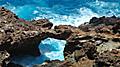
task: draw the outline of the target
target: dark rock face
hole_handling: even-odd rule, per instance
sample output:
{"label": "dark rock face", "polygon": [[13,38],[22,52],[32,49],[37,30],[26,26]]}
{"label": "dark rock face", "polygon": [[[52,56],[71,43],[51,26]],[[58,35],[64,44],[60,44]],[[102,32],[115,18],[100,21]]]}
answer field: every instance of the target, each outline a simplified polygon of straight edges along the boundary
{"label": "dark rock face", "polygon": [[12,63],[8,63],[6,67],[23,67],[23,66],[16,64]]}
{"label": "dark rock face", "polygon": [[[115,17],[102,17],[100,18],[95,18],[91,19],[90,23],[83,25],[81,25],[85,28],[83,28],[80,26],[81,27],[80,30],[78,28],[70,26],[65,25],[55,26],[55,29],[61,29],[70,30],[72,31],[71,35],[67,38],[64,39],[67,39],[68,43],[68,45],[66,45],[64,53],[65,55],[66,61],[62,62],[66,64],[62,66],[65,67],[65,66],[66,65],[74,67],[91,67],[95,66],[100,67],[106,66],[109,67],[107,66],[111,67],[109,66],[119,67],[120,65],[119,66],[120,61],[119,63],[120,58],[119,54],[119,50],[116,49],[119,49],[120,44],[119,37],[119,21],[120,19]],[[101,49],[103,49],[103,51],[99,51],[99,46],[100,48],[102,44],[103,46]],[[49,64],[52,64],[50,63],[54,61],[52,61],[48,64],[46,64],[46,67],[49,67]],[[108,45],[108,47],[104,46],[104,45]],[[109,47],[111,46],[117,46],[115,47]],[[115,34],[117,33],[117,35],[113,35]],[[81,62],[81,66],[79,65]],[[63,63],[58,62],[61,64]],[[56,64],[55,61],[54,64]],[[112,48],[112,52],[111,50]],[[84,61],[83,59],[84,57]],[[81,31],[82,30],[84,31]]]}
{"label": "dark rock face", "polygon": [[8,10],[7,10],[2,7],[0,9],[0,26],[1,24],[0,29],[0,51],[4,51],[5,49],[9,54],[10,52],[10,57],[17,55],[31,55],[36,56],[40,55],[40,53],[38,47],[38,46],[41,41],[42,40],[48,37],[50,37],[60,39],[66,39],[70,36],[71,32],[71,30],[66,30],[58,29],[60,30],[55,29],[51,29],[51,27],[54,25],[46,19],[35,20],[31,21],[27,21],[23,19],[19,18],[14,14]]}
{"label": "dark rock face", "polygon": [[42,40],[48,37],[64,40],[68,41],[67,42],[67,46],[66,44],[64,51],[65,61],[57,61],[59,60],[51,61],[46,61],[46,62],[42,64],[34,65],[34,67],[95,67],[93,66],[100,67],[108,67],[112,66],[115,67],[119,67],[120,65],[120,22],[120,18],[114,17],[116,16],[108,17],[102,17],[98,18],[94,17],[88,22],[83,24],[78,27],[76,27],[69,25],[62,25],[56,26],[52,29],[51,29],[53,25],[50,21],[46,19],[42,19],[30,21],[27,21],[23,19],[19,18],[14,14],[8,10],[7,10],[2,7],[0,9],[0,65],[3,67],[22,67],[21,65],[15,64],[9,61],[13,56],[20,55],[31,55],[36,56],[40,55],[40,53],[38,47],[38,46],[41,41]]}
{"label": "dark rock face", "polygon": [[[30,33],[26,33],[28,32],[27,30],[26,32],[27,26],[28,28],[30,24],[28,24],[28,27],[27,25],[25,26],[24,27],[25,23],[20,21],[19,18],[16,17],[13,13],[9,11],[4,9],[5,8],[0,8],[0,17],[1,15],[0,20],[1,18],[0,23],[1,21],[0,25],[2,25],[0,29],[1,33],[0,31],[1,38],[0,36],[0,48],[1,48],[0,50],[6,50],[11,54],[13,55],[17,53],[22,53],[26,51],[28,51],[26,53],[30,52],[29,49],[29,48],[26,50],[25,50],[26,46],[28,47],[28,44],[31,45],[30,47],[34,44],[39,44],[35,42],[32,41],[35,39],[35,36],[37,40],[37,35],[39,35],[34,33],[36,32],[31,32],[30,30]],[[35,47],[36,46],[33,46],[33,52]],[[28,41],[32,42],[34,43],[28,43]],[[16,23],[17,24],[20,23],[17,27]],[[25,47],[24,44],[26,44],[26,45]],[[33,38],[33,40],[30,39]],[[18,49],[21,48],[20,50]],[[20,51],[23,50],[24,50],[24,51]],[[20,27],[22,28],[19,28]],[[17,29],[18,28],[20,29]]]}

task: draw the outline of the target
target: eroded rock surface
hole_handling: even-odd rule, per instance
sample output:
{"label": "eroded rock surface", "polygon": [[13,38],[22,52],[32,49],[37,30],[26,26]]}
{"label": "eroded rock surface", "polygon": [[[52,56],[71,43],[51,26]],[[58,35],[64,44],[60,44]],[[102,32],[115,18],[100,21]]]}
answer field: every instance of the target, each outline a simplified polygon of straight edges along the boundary
{"label": "eroded rock surface", "polygon": [[[48,20],[46,19],[42,19],[30,21],[27,21],[23,19],[19,18],[14,14],[8,10],[4,9],[6,8],[1,7],[0,10],[0,57],[0,64],[3,65],[3,64],[8,67],[12,66],[16,66],[21,67],[21,65],[16,64],[9,62],[11,63],[7,62],[14,56],[19,55],[28,55],[39,56],[40,54],[38,47],[38,46],[41,41],[41,40],[45,39],[49,37],[57,39],[65,40],[67,41],[67,45],[65,47],[64,52],[65,60],[63,61],[56,61],[58,60],[52,61],[46,61],[46,62],[42,64],[34,65],[34,67],[95,67],[93,66],[100,67],[108,67],[112,66],[115,67],[119,67],[120,65],[120,18],[114,17],[116,16],[110,17],[101,17],[99,18],[93,17],[90,21],[80,25],[79,27],[75,27],[70,25],[62,25],[56,26],[53,28],[52,29],[53,24]],[[4,52],[1,51],[5,51],[5,55]],[[7,54],[7,58],[6,56]]]}

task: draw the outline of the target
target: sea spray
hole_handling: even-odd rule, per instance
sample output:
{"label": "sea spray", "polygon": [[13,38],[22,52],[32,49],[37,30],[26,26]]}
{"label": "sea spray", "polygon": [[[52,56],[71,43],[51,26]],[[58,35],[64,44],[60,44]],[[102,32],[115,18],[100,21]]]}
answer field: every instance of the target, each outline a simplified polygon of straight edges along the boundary
{"label": "sea spray", "polygon": [[58,60],[56,59],[63,61],[64,59],[64,57],[63,52],[65,47],[66,41],[64,40],[59,40],[52,38],[48,38],[44,40],[40,43],[39,47],[41,54],[42,55],[46,56],[48,59],[46,60]]}
{"label": "sea spray", "polygon": [[87,22],[93,17],[108,16],[117,15],[115,16],[120,16],[120,1],[118,0],[1,0],[0,2],[0,6],[3,6],[10,10],[16,14],[21,18],[23,18],[27,20],[39,19],[43,19],[44,18],[48,19],[55,25],[65,24],[67,25],[78,26],[83,23],[86,22]]}

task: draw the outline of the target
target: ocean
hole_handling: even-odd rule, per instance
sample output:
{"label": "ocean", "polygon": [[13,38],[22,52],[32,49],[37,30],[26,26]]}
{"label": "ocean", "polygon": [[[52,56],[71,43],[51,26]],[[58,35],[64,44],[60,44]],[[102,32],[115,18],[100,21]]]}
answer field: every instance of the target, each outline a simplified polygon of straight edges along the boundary
{"label": "ocean", "polygon": [[[93,17],[109,16],[113,16],[114,15],[118,17],[120,17],[120,0],[0,0],[0,6],[6,7],[5,8],[10,10],[17,15],[17,16],[26,20],[31,20],[44,19],[48,19],[55,25],[65,24],[68,25],[76,26],[76,27],[85,22],[87,22]],[[40,52],[43,54],[39,57],[25,56],[13,58],[13,62],[19,64],[23,65],[27,67],[32,67],[33,64],[38,64],[42,63],[46,60],[56,60],[54,59],[62,60],[63,62],[64,58],[63,52],[66,42],[67,41],[63,41],[51,38],[50,38],[43,40],[40,44],[44,46],[40,46],[37,48],[40,48]],[[60,49],[59,48],[63,50],[61,51],[56,49]],[[53,55],[59,55],[58,57]],[[45,49],[48,48],[49,48],[49,50]],[[48,46],[45,45],[47,44]]]}
{"label": "ocean", "polygon": [[111,16],[115,15],[116,16],[120,16],[120,0],[0,0],[0,6],[4,6],[5,7],[13,12],[21,18],[23,18],[27,20],[40,19],[45,19],[45,18],[50,20],[55,25],[65,24],[67,25],[78,26],[83,23],[86,22],[87,22],[93,17],[107,16]]}

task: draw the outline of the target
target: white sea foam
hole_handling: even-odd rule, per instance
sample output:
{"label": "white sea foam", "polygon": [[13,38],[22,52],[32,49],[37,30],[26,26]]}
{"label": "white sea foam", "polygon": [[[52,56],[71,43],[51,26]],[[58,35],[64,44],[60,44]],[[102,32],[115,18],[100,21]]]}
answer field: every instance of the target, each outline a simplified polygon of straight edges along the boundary
{"label": "white sea foam", "polygon": [[93,17],[108,16],[114,16],[112,15],[120,16],[120,6],[119,8],[120,4],[118,3],[106,2],[100,1],[96,1],[94,2],[86,3],[87,6],[90,6],[88,7],[81,7],[78,9],[75,10],[79,13],[77,14],[72,13],[68,15],[65,15],[57,14],[51,11],[47,14],[43,15],[41,14],[37,17],[34,19],[40,19],[42,17],[43,18],[47,18],[52,22],[53,22],[54,25],[64,25],[65,24],[66,25],[79,26],[79,25],[85,23],[83,22],[87,22]]}
{"label": "white sea foam", "polygon": [[60,40],[52,38],[48,38],[46,39],[41,41],[41,43],[40,43],[38,48],[40,49],[41,55],[37,57],[29,56],[24,56],[20,57],[20,56],[14,58],[13,61],[15,63],[22,65],[26,67],[32,67],[32,65],[36,64],[40,64],[44,62],[46,60],[57,60],[64,61],[64,53],[63,53],[66,42],[65,40]]}
{"label": "white sea foam", "polygon": [[[115,16],[120,16],[120,1],[118,2],[106,2],[97,0],[93,2],[94,1],[90,2],[90,0],[61,0],[9,0],[9,2],[5,2],[7,3],[1,5],[12,11],[16,14],[21,18],[23,18],[27,20],[38,19],[44,19],[44,18],[48,19],[55,25],[66,24],[64,25],[80,26],[78,25],[85,23],[83,22],[87,22],[93,17],[108,16],[117,15]],[[28,56],[18,57],[17,60],[13,61],[19,64],[30,66],[33,64],[41,63],[45,60],[47,59],[51,60],[57,59],[62,60],[64,59],[63,56],[58,56],[60,57],[55,56],[51,56],[57,51],[52,51],[51,54],[48,50],[45,51],[48,51],[47,53],[43,51],[42,55],[41,56],[36,58],[37,57]],[[63,53],[61,52],[59,53],[55,55],[63,55]],[[8,0],[4,0],[2,1],[6,1]],[[85,3],[80,3],[83,1],[83,2]],[[64,46],[60,46],[58,47],[62,47]],[[2,3],[1,1],[0,4]],[[41,47],[40,49],[42,49]],[[43,50],[45,50],[44,48]],[[73,1],[75,2],[72,2]],[[71,3],[68,3],[69,2]],[[66,5],[68,6],[65,6]],[[48,57],[45,57],[46,56]]]}
{"label": "white sea foam", "polygon": [[76,10],[79,14],[75,14],[65,15],[56,14],[51,12],[48,13],[50,14],[45,15],[47,14],[43,15],[45,14],[41,15],[41,14],[37,17],[35,18],[36,20],[42,18],[40,17],[44,18],[48,18],[51,22],[53,22],[54,25],[67,25],[78,26],[83,23],[86,22],[88,22],[91,18],[97,16],[95,17],[99,17],[99,15],[93,12],[92,11],[91,9],[84,7],[81,8]]}
{"label": "white sea foam", "polygon": [[[66,6],[59,4],[56,5],[56,4],[51,7],[48,7],[48,6],[50,3],[49,4],[46,4],[47,2],[46,0],[45,1],[39,0],[37,1],[34,0],[30,1],[37,4],[42,4],[40,5],[34,5],[27,1],[24,2],[29,3],[29,4],[19,5],[21,6],[15,6],[9,3],[5,5],[4,6],[11,10],[15,13],[20,17],[28,20],[37,19],[35,20],[40,19],[46,18],[48,19],[55,25],[65,25],[80,26],[78,25],[85,23],[83,22],[87,22],[93,17],[108,16],[117,15],[115,16],[120,16],[120,3],[108,2],[99,1],[89,2],[87,4],[87,2],[83,5],[86,5],[81,7],[77,8],[79,7],[73,9],[69,9],[68,10],[69,6]],[[43,5],[45,5],[45,3],[47,6],[47,7]],[[51,3],[54,3],[53,0]],[[43,7],[40,7],[41,6]]]}
{"label": "white sea foam", "polygon": [[94,9],[95,12],[101,16],[114,16],[112,15],[120,16],[120,6],[119,8],[120,4],[119,2],[106,2],[102,1],[99,1],[95,2],[87,3],[87,4],[90,8]]}

